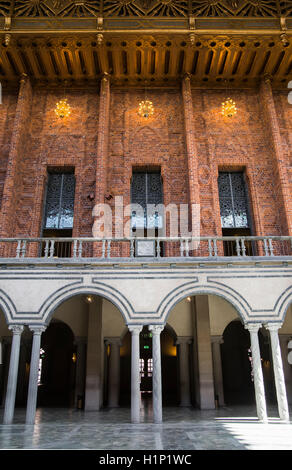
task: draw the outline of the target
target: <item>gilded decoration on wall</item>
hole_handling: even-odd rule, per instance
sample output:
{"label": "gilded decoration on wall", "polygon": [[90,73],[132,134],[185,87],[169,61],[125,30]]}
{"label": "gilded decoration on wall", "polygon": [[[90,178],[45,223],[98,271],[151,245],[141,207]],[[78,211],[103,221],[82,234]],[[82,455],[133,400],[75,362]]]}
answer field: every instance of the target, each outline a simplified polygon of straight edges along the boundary
{"label": "gilded decoration on wall", "polygon": [[106,17],[126,17],[135,16],[166,17],[170,18],[194,16],[195,17],[280,17],[291,16],[292,12],[292,0],[180,0],[103,0],[83,0],[18,0],[14,2],[10,1],[0,1],[0,15],[4,16],[25,17]]}

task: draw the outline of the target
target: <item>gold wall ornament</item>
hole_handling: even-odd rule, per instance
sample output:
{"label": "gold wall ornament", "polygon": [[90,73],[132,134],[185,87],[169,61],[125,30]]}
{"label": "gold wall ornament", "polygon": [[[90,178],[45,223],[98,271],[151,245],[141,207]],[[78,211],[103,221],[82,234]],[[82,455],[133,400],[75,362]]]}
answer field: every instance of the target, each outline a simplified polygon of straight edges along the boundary
{"label": "gold wall ornament", "polygon": [[139,106],[138,113],[141,117],[146,118],[146,119],[154,114],[154,109],[153,104],[152,102],[148,100],[144,100],[139,103]]}
{"label": "gold wall ornament", "polygon": [[222,105],[221,114],[225,117],[233,117],[237,112],[237,110],[235,102],[230,98],[229,98],[223,102]]}
{"label": "gold wall ornament", "polygon": [[68,117],[71,113],[71,108],[69,104],[67,102],[67,98],[65,98],[56,103],[56,105],[55,112],[57,116],[58,117],[62,119]]}

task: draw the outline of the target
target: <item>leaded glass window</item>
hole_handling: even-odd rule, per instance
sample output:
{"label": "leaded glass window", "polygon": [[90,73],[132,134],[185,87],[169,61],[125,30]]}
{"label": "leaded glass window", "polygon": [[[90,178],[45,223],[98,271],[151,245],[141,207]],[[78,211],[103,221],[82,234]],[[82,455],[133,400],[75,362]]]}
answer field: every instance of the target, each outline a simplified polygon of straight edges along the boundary
{"label": "leaded glass window", "polygon": [[138,204],[142,207],[141,213],[134,208],[132,212],[132,227],[139,229],[162,228],[162,222],[163,218],[160,212],[150,210],[149,205],[157,206],[163,202],[162,182],[160,173],[148,172],[142,173],[138,172],[134,172],[132,176],[131,189],[131,204]]}
{"label": "leaded glass window", "polygon": [[248,228],[249,226],[247,192],[243,172],[220,172],[218,178],[219,196],[220,206],[221,222],[222,228]]}
{"label": "leaded glass window", "polygon": [[74,205],[75,183],[75,178],[73,173],[53,173],[48,175],[48,180],[46,200],[45,216],[44,229],[69,229],[73,228]]}

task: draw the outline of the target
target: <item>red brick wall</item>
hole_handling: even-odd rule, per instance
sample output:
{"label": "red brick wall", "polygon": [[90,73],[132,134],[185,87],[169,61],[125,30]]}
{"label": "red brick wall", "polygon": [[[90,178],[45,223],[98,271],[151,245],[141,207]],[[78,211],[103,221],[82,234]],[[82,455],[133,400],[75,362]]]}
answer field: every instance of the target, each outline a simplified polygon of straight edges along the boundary
{"label": "red brick wall", "polygon": [[[47,166],[75,166],[76,182],[75,211],[73,236],[92,236],[92,210],[94,203],[90,198],[99,182],[95,180],[96,172],[99,100],[98,89],[86,90],[68,90],[66,95],[72,108],[72,115],[65,121],[58,120],[54,112],[55,104],[63,95],[63,91],[46,90],[35,87],[31,104],[30,118],[25,124],[25,131],[21,141],[14,200],[8,236],[40,236]],[[238,106],[238,115],[231,120],[220,116],[221,102],[226,96],[225,92],[208,90],[193,90],[194,123],[197,143],[198,159],[198,179],[200,191],[201,215],[201,235],[221,235],[221,230],[217,183],[218,169],[246,169],[255,230],[257,235],[286,234],[283,221],[280,217],[283,207],[275,192],[274,169],[274,156],[269,140],[258,91],[241,90],[231,93]],[[152,90],[147,92],[155,107],[155,115],[146,121],[137,115],[138,104],[144,97],[144,90],[120,90],[111,88],[111,98],[106,189],[112,196],[123,196],[125,205],[130,203],[130,179],[133,167],[160,167],[163,179],[164,203],[182,204],[188,202],[188,171],[184,127],[183,106],[181,90]],[[274,96],[285,157],[291,187],[291,109],[285,93],[276,92]],[[6,94],[0,121],[1,161],[0,172],[6,169],[16,104],[15,93]],[[0,197],[1,193],[1,177],[0,173]]]}
{"label": "red brick wall", "polygon": [[199,161],[198,175],[200,187],[200,194],[202,235],[221,234],[221,229],[217,181],[218,170],[242,170],[246,171],[255,235],[275,235],[284,234],[283,223],[278,214],[282,210],[274,188],[274,157],[262,114],[262,106],[257,92],[248,90],[234,91],[231,94],[236,103],[238,111],[234,118],[225,118],[220,114],[221,104],[227,97],[225,92],[208,90],[207,91],[193,90],[194,113],[196,126]]}
{"label": "red brick wall", "polygon": [[17,92],[8,92],[4,87],[2,94],[2,103],[0,106],[0,159],[0,209],[1,207],[2,197],[4,184],[6,173],[11,139],[14,122],[16,106],[17,98]]}

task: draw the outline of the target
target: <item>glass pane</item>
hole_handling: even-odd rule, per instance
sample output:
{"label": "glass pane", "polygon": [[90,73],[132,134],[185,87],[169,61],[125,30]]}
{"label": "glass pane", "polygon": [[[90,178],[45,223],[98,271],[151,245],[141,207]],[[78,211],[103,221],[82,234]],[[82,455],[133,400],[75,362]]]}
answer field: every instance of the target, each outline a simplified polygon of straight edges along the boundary
{"label": "glass pane", "polygon": [[50,174],[48,179],[47,194],[46,199],[45,224],[44,228],[58,229],[73,228],[74,205],[75,183],[75,178],[73,174]]}
{"label": "glass pane", "polygon": [[58,228],[59,222],[59,217],[60,199],[61,193],[62,175],[58,174],[49,175],[48,181],[46,201],[45,228]]}
{"label": "glass pane", "polygon": [[249,226],[248,217],[248,208],[244,176],[242,172],[220,172],[218,179],[219,197],[220,205],[221,223],[223,228],[240,228]]}
{"label": "glass pane", "polygon": [[62,197],[60,211],[60,220],[59,227],[60,229],[69,228],[73,228],[74,205],[75,183],[75,178],[73,174],[63,174],[63,178]]}
{"label": "glass pane", "polygon": [[227,198],[221,198],[220,196],[220,208],[221,220],[221,224],[223,228],[230,228],[234,227],[233,209],[232,204],[232,200]]}

